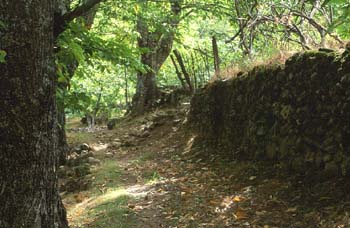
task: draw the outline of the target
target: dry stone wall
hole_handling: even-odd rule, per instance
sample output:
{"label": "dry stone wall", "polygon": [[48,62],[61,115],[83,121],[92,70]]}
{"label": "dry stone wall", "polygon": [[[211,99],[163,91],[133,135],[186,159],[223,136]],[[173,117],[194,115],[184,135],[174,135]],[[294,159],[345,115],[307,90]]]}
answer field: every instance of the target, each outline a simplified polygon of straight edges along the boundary
{"label": "dry stone wall", "polygon": [[191,102],[191,107],[188,118],[190,126],[198,134],[201,144],[215,149],[209,151],[220,154],[231,159],[252,159],[273,161],[293,170],[303,172],[309,170],[314,170],[333,175],[350,175],[350,56],[347,50],[342,54],[327,50],[322,51],[313,51],[296,54],[287,60],[285,65],[267,66],[260,66],[229,80],[211,83],[196,93]]}

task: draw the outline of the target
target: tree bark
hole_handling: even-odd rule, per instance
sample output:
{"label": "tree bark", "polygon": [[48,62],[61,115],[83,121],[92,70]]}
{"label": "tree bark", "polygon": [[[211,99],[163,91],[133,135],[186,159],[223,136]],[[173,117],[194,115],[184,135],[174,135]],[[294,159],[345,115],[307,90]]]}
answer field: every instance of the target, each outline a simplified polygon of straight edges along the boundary
{"label": "tree bark", "polygon": [[174,52],[175,56],[177,59],[183,74],[189,88],[190,92],[193,92],[194,91],[192,83],[190,79],[190,76],[187,71],[184,63],[182,58],[180,54],[177,50],[172,51]]}
{"label": "tree bark", "polygon": [[[137,77],[137,83],[136,92],[133,98],[131,112],[134,115],[139,115],[152,108],[155,101],[158,96],[158,90],[156,82],[156,75],[167,58],[171,51],[174,39],[176,29],[181,19],[177,16],[181,13],[180,0],[168,0],[171,4],[171,10],[167,18],[163,18],[166,22],[159,22],[161,25],[153,26],[157,29],[153,32],[147,23],[142,17],[142,15],[138,16],[136,28],[140,35],[138,39],[138,46],[140,49],[147,50],[147,52],[141,54],[141,63],[147,67],[146,72],[138,72]],[[163,29],[165,25],[167,29]],[[168,29],[168,32],[164,31]]]}
{"label": "tree bark", "polygon": [[156,83],[155,73],[150,71],[146,73],[141,73],[140,71],[137,75],[137,83],[136,92],[133,98],[132,113],[132,114],[136,115],[144,113],[146,110],[150,110],[152,107],[155,100],[158,95],[158,89]]}
{"label": "tree bark", "polygon": [[[82,14],[85,22],[85,27],[86,25],[87,29],[91,29],[92,25],[93,25],[98,8],[98,4],[95,5],[85,13]],[[89,3],[89,0],[84,0],[83,3],[85,5]]]}
{"label": "tree bark", "polygon": [[64,209],[58,193],[57,178],[56,172],[58,163],[56,130],[57,132],[55,94],[56,90],[53,51],[54,42],[53,29],[54,0],[0,0],[0,20],[4,23],[6,28],[1,28],[0,49],[5,50],[7,54],[6,63],[0,65],[0,125],[0,206],[0,228],[67,228],[68,226]]}
{"label": "tree bark", "polygon": [[172,63],[173,63],[175,70],[177,76],[181,84],[183,89],[186,90],[187,90],[187,89],[184,78],[182,78],[182,75],[178,68],[177,64],[173,56],[174,55],[170,55]]}
{"label": "tree bark", "polygon": [[199,73],[199,69],[196,71],[195,67],[196,65],[196,64],[193,52],[191,52],[191,64],[192,70],[194,89],[194,93],[198,87],[198,84],[197,73],[195,73],[198,71]]}
{"label": "tree bark", "polygon": [[220,63],[219,52],[216,38],[214,35],[212,38],[212,46],[214,59],[214,63],[215,75],[217,78],[221,78],[220,73],[221,73],[220,70]]}
{"label": "tree bark", "polygon": [[[93,131],[96,123],[97,115],[100,109],[100,105],[103,91],[103,86],[100,81],[99,85],[100,87],[100,92],[99,92],[95,107],[91,114],[91,118],[89,122],[89,118],[87,118],[88,122],[88,126],[89,130]],[[89,116],[88,114],[87,116]]]}
{"label": "tree bark", "polygon": [[128,110],[129,108],[128,109],[129,105],[129,91],[128,86],[129,88],[128,84],[127,69],[126,65],[124,68],[124,75],[125,87],[124,91],[125,89],[124,93],[125,91],[125,104]]}

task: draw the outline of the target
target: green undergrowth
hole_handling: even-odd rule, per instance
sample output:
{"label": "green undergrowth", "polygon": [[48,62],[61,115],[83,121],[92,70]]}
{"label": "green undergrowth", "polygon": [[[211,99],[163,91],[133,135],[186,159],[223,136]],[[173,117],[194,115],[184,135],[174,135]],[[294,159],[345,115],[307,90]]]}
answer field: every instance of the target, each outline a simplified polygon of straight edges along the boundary
{"label": "green undergrowth", "polygon": [[95,191],[99,191],[98,187],[108,188],[112,188],[116,186],[120,185],[121,181],[120,182],[120,177],[122,173],[121,169],[118,165],[116,161],[112,160],[105,160],[102,164],[95,169],[94,179]]}
{"label": "green undergrowth", "polygon": [[71,117],[73,118],[68,118],[66,124],[65,128],[66,130],[67,138],[69,145],[75,145],[83,143],[92,143],[96,142],[96,138],[95,135],[90,132],[73,131],[71,130],[88,127],[80,122],[80,118],[76,117]]}
{"label": "green undergrowth", "polygon": [[77,228],[121,228],[133,227],[134,223],[133,214],[127,206],[129,201],[133,199],[133,196],[129,194],[121,181],[122,170],[118,165],[116,161],[110,160],[106,160],[98,167],[92,170],[92,182],[91,187],[87,192],[83,201],[68,210],[68,214],[71,218],[70,227]]}
{"label": "green undergrowth", "polygon": [[92,212],[97,219],[95,223],[95,227],[116,228],[116,227],[121,228],[129,228],[133,221],[129,221],[126,216],[131,212],[126,208],[129,198],[130,197],[126,196],[123,195],[113,200],[111,200],[107,202],[96,207]]}

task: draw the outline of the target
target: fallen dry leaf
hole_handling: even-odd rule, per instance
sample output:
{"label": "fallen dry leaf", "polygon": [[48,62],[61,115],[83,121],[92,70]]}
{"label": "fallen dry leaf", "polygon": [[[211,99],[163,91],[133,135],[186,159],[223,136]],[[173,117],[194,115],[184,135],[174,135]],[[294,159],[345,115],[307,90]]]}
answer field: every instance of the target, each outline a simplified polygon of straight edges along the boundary
{"label": "fallen dry leaf", "polygon": [[291,207],[293,208],[289,208],[285,211],[288,213],[295,213],[297,211],[297,207]]}
{"label": "fallen dry leaf", "polygon": [[235,219],[238,220],[243,220],[248,218],[248,215],[246,211],[242,209],[237,209],[235,213],[234,214]]}

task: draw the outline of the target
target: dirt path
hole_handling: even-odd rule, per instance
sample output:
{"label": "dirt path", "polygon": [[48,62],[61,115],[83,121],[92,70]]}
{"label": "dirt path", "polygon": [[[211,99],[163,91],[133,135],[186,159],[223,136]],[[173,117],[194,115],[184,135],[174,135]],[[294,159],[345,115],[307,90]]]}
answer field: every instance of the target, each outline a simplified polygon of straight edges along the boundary
{"label": "dirt path", "polygon": [[275,168],[262,168],[259,164],[227,162],[215,157],[205,161],[194,155],[192,145],[193,137],[184,130],[183,125],[187,103],[178,109],[164,109],[144,117],[124,122],[118,125],[116,129],[111,131],[103,129],[93,133],[88,133],[83,137],[78,133],[71,133],[70,138],[74,143],[83,142],[88,139],[95,158],[102,162],[92,167],[90,174],[81,178],[90,184],[85,190],[64,193],[64,201],[68,211],[71,227],[114,227],[156,228],[161,227],[230,227],[261,228],[350,227],[350,220],[348,214],[350,207],[350,202],[346,193],[348,185],[345,180],[329,181],[308,180],[298,177],[288,177],[291,175],[276,174]]}

